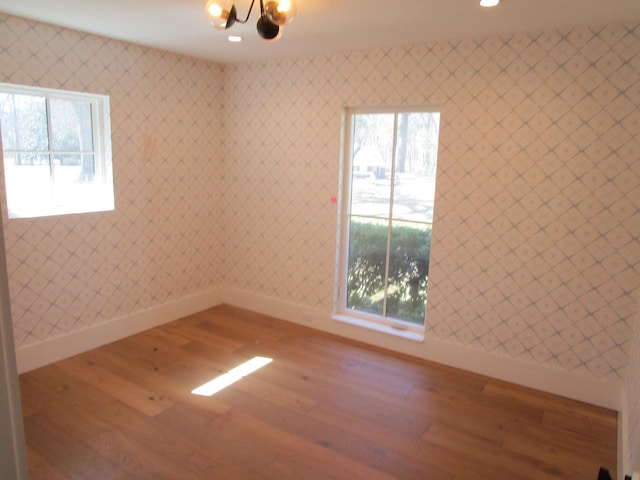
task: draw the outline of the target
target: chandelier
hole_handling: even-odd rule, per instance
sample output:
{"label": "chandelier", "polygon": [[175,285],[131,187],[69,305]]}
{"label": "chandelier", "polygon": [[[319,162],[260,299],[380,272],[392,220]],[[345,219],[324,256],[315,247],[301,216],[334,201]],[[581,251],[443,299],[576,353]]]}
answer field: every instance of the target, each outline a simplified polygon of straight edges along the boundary
{"label": "chandelier", "polygon": [[[268,41],[274,41],[280,38],[282,34],[282,27],[292,21],[296,13],[296,6],[293,0],[260,0],[260,17],[257,22],[257,30],[259,35],[264,39]],[[247,23],[256,0],[252,0],[249,10],[245,19],[243,20],[237,18],[237,11],[235,5],[231,0],[208,0],[206,7],[206,15],[209,22],[212,26],[218,29],[228,29],[237,22],[242,24]]]}

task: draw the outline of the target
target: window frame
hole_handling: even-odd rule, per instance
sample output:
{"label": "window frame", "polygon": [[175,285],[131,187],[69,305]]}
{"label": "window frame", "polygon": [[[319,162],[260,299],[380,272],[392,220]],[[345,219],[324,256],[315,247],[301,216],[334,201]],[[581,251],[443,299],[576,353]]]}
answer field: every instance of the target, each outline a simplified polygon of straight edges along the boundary
{"label": "window frame", "polygon": [[359,114],[396,114],[396,119],[394,123],[393,160],[392,170],[396,169],[397,125],[397,117],[402,114],[421,113],[441,113],[440,105],[422,105],[420,106],[383,106],[349,107],[344,108],[342,113],[341,144],[338,211],[335,287],[334,292],[334,305],[332,319],[346,323],[420,342],[424,340],[424,336],[426,324],[426,302],[425,306],[425,318],[422,325],[404,320],[364,312],[353,309],[347,307],[347,285],[352,189],[352,179],[354,155],[354,136],[355,116]]}
{"label": "window frame", "polygon": [[[38,218],[61,215],[109,211],[115,210],[115,200],[111,144],[110,105],[110,99],[108,95],[5,83],[0,83],[0,93],[38,97],[44,97],[47,106],[46,113],[48,144],[48,149],[40,151],[18,150],[5,149],[2,145],[3,158],[5,152],[20,153],[37,153],[47,156],[49,160],[50,176],[50,185],[55,187],[53,157],[57,154],[93,154],[94,178],[93,184],[98,188],[102,188],[104,192],[98,193],[92,198],[99,198],[99,201],[92,202],[90,207],[82,202],[75,202],[60,206],[39,204],[26,214],[12,214],[9,208],[8,187],[7,183],[6,170],[3,164],[5,195],[7,204],[8,218],[11,220],[23,218]],[[59,100],[81,102],[90,104],[91,112],[91,129],[93,144],[93,151],[68,152],[53,149],[51,134],[51,112],[50,105],[52,100]]]}

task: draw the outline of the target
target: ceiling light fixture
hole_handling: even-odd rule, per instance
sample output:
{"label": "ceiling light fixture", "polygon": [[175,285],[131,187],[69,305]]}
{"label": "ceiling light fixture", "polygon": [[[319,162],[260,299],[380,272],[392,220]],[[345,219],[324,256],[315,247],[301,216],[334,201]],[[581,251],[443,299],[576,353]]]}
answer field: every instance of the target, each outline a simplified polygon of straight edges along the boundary
{"label": "ceiling light fixture", "polygon": [[500,0],[480,0],[480,6],[485,7],[494,7],[498,5]]}
{"label": "ceiling light fixture", "polygon": [[[260,17],[257,22],[257,30],[259,35],[264,39],[268,41],[274,41],[280,38],[282,34],[283,26],[291,22],[295,16],[297,9],[293,0],[260,0]],[[212,26],[218,29],[228,29],[236,23],[246,24],[256,0],[252,0],[249,10],[245,19],[243,20],[237,18],[237,11],[235,6],[231,0],[208,0],[206,7],[206,15],[209,22]]]}

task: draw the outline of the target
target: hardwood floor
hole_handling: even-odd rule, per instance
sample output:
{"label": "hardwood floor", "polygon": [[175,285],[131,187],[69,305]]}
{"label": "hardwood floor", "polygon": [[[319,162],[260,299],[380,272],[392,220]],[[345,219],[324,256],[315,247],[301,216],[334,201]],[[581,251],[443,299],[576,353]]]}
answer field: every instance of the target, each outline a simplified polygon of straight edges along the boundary
{"label": "hardwood floor", "polygon": [[[272,318],[227,306],[220,306],[19,376],[31,480],[82,479],[320,479],[536,479],[596,479],[600,465],[610,469],[615,479],[617,413],[354,343]],[[209,398],[190,394],[191,390],[256,356],[272,357],[273,362]]]}

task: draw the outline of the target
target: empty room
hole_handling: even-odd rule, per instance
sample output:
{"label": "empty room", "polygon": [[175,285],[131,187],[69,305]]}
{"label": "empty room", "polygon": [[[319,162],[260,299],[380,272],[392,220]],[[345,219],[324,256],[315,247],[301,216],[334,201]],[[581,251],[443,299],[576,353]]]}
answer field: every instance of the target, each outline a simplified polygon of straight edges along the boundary
{"label": "empty room", "polygon": [[399,1],[241,0],[92,1],[0,0],[0,197],[3,252],[0,256],[1,358],[0,479],[453,479],[474,478],[573,479],[640,479],[640,3],[636,0],[403,0]]}

